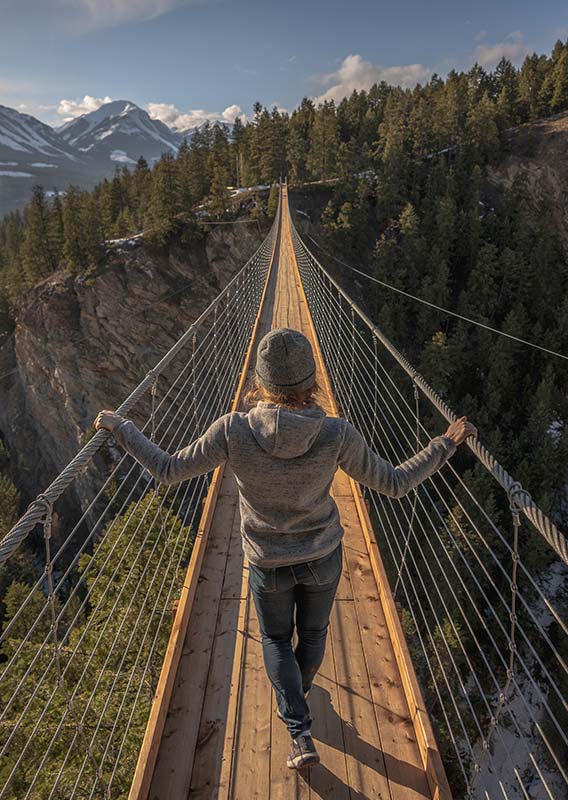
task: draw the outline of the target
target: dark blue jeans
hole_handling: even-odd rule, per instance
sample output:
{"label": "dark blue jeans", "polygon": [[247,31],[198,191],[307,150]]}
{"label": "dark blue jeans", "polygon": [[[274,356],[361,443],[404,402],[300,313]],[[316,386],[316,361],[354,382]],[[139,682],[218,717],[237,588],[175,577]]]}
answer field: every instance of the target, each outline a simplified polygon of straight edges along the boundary
{"label": "dark blue jeans", "polygon": [[[323,558],[283,567],[262,568],[249,562],[249,585],[253,596],[260,628],[264,662],[268,676],[275,690],[279,710],[292,738],[311,728],[312,720],[304,694],[310,687],[324,656],[330,614],[342,570],[343,549],[341,540],[336,549]],[[295,621],[298,638],[296,648],[291,647],[294,627],[294,608],[297,612]]]}

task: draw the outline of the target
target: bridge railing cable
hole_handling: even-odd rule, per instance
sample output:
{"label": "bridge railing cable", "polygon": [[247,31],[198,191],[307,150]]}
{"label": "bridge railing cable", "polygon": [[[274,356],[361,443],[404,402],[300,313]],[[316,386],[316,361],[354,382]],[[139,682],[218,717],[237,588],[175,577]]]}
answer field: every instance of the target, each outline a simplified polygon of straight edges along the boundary
{"label": "bridge railing cable", "polygon": [[[398,501],[362,487],[421,685],[455,796],[480,799],[537,797],[564,798],[568,788],[568,635],[565,582],[568,575],[566,539],[556,524],[541,511],[531,497],[478,440],[466,440],[478,463],[471,470],[459,470],[455,456],[439,472]],[[309,307],[341,415],[350,420],[377,452],[395,464],[407,459],[442,430],[429,430],[438,411],[449,422],[457,416],[365,313],[355,304],[308,249],[292,223],[293,244]],[[418,390],[428,402],[421,411],[417,400]]]}
{"label": "bridge railing cable", "polygon": [[[44,572],[33,582],[14,579],[7,593],[5,621],[0,636],[0,797],[12,800],[127,797],[166,650],[175,602],[179,596],[212,474],[203,475],[176,485],[160,485],[136,460],[115,445],[110,432],[100,430],[38,498],[0,543],[0,558],[5,575],[22,551],[31,558],[37,548],[28,547],[27,537],[36,545],[35,526],[41,523],[44,543]],[[252,257],[116,411],[133,419],[141,430],[166,451],[174,452],[202,434],[214,419],[231,409],[268,273],[278,230],[278,212],[271,230]],[[58,514],[58,499],[84,471],[93,469],[91,484],[98,487],[71,525]],[[94,456],[98,453],[105,463],[104,480],[98,488],[99,471],[94,470]]]}

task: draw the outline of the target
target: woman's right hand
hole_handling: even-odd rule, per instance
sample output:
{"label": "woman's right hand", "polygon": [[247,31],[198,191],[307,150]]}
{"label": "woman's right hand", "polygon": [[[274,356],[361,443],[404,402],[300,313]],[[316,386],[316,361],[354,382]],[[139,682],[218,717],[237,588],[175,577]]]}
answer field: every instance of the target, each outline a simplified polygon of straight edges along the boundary
{"label": "woman's right hand", "polygon": [[468,421],[466,416],[462,416],[450,425],[444,435],[449,438],[453,439],[458,447],[468,436],[477,436],[477,429],[472,423]]}

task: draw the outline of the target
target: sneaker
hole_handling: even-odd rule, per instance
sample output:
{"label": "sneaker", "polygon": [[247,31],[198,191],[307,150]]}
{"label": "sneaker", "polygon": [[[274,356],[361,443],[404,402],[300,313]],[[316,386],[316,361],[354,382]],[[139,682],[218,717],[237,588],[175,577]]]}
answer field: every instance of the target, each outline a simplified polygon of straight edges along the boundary
{"label": "sneaker", "polygon": [[291,769],[299,769],[320,763],[320,757],[316,749],[310,731],[305,731],[292,740],[290,753],[287,758],[287,766]]}
{"label": "sneaker", "polygon": [[[276,713],[278,717],[282,720],[283,720],[283,718],[279,710],[278,706],[277,705]],[[306,691],[304,692],[304,696],[306,700],[310,691],[311,687]]]}

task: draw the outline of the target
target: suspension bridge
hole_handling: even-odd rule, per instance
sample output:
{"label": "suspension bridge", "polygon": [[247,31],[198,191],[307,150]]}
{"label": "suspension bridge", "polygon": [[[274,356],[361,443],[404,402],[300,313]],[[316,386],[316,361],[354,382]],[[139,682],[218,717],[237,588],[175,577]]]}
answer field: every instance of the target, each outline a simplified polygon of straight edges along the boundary
{"label": "suspension bridge", "polygon": [[[178,800],[189,797],[273,800],[331,798],[407,800],[465,798],[565,798],[568,786],[568,685],[565,581],[568,555],[565,536],[478,439],[467,441],[466,458],[481,469],[460,475],[454,459],[408,496],[394,500],[361,486],[339,469],[331,487],[345,529],[343,570],[331,618],[326,656],[308,697],[321,764],[300,773],[286,768],[289,738],[264,669],[258,622],[248,587],[248,565],[241,548],[237,482],[229,464],[176,486],[161,486],[104,431],[97,432],[0,542],[0,560],[7,568],[28,539],[43,537],[46,569],[34,587],[19,588],[1,635],[0,800],[91,798]],[[312,341],[326,413],[348,417],[383,456],[398,464],[426,445],[456,415],[307,249],[293,223],[284,182],[273,227],[255,254],[117,410],[170,453],[200,435],[219,414],[245,409],[242,398],[252,376],[257,342],[272,326],[299,328]],[[80,516],[57,540],[53,533],[59,498],[84,474],[101,475],[93,466],[104,450],[104,479]],[[437,430],[427,430],[425,418],[438,420]]]}

